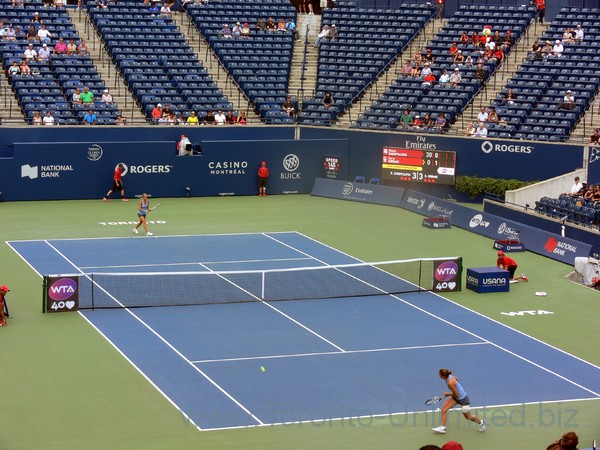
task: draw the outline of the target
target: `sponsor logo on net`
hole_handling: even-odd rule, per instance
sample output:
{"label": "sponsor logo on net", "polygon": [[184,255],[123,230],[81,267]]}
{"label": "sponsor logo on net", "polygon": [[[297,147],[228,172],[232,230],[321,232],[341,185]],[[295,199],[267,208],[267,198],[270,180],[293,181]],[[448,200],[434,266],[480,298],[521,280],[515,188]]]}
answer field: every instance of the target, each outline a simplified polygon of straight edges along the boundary
{"label": "sponsor logo on net", "polygon": [[436,204],[434,201],[431,201],[428,206],[428,211],[434,211],[440,213],[444,215],[451,216],[453,212],[453,210]]}
{"label": "sponsor logo on net", "polygon": [[245,174],[248,167],[248,161],[210,161],[208,165],[211,175],[241,175]]}
{"label": "sponsor logo on net", "polygon": [[62,301],[66,300],[76,293],[77,285],[75,281],[69,278],[61,278],[53,283],[48,290],[48,294],[51,299],[57,301]]}
{"label": "sponsor logo on net", "polygon": [[407,203],[414,205],[419,209],[422,209],[425,204],[425,198],[416,198],[409,196],[407,200]]}
{"label": "sponsor logo on net", "polygon": [[[124,167],[121,175],[124,176],[128,174],[165,174],[170,172],[173,166],[171,165],[128,165],[125,163],[121,163]],[[115,166],[115,170],[119,166]]]}
{"label": "sponsor logo on net", "polygon": [[547,252],[559,255],[564,256],[569,253],[576,254],[578,249],[579,248],[575,245],[558,240],[553,237],[549,237],[547,241],[544,246],[544,248]]}
{"label": "sponsor logo on net", "polygon": [[298,170],[300,166],[300,159],[297,155],[293,154],[288,154],[283,158],[282,163],[283,168],[285,171],[280,174],[281,180],[290,179],[301,179],[301,174]]}
{"label": "sponsor logo on net", "polygon": [[471,228],[482,227],[487,228],[490,224],[490,222],[484,220],[482,214],[477,214],[470,219],[469,226]]}
{"label": "sponsor logo on net", "polygon": [[518,238],[520,233],[519,231],[509,226],[504,222],[498,227],[497,234],[502,235]]}
{"label": "sponsor logo on net", "polygon": [[522,153],[529,154],[533,152],[535,146],[528,146],[512,144],[503,144],[497,143],[495,144],[489,141],[484,141],[481,145],[481,149],[484,153],[489,154],[493,152],[510,153]]}
{"label": "sponsor logo on net", "polygon": [[43,178],[59,178],[62,173],[74,171],[73,166],[68,164],[64,165],[50,165],[30,166],[29,164],[25,164],[21,166],[21,178],[37,179],[38,177]]}

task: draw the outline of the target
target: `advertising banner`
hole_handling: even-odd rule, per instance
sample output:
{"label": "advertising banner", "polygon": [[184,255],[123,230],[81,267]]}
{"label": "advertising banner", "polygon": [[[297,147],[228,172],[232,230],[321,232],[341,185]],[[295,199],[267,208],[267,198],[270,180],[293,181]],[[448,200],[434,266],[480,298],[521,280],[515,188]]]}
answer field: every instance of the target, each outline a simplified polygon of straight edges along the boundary
{"label": "advertising banner", "polygon": [[44,312],[58,312],[77,311],[79,307],[79,277],[75,276],[46,276],[44,279],[44,285],[45,289],[44,296]]}
{"label": "advertising banner", "polygon": [[402,188],[344,181],[321,178],[315,179],[311,195],[337,199],[348,200],[371,203],[392,206],[401,206],[404,193],[404,189]]}
{"label": "advertising banner", "polygon": [[466,230],[497,240],[506,239],[512,237],[517,238],[524,244],[526,249],[534,252],[572,265],[576,256],[588,257],[593,246],[582,242],[566,238],[556,234],[484,212],[477,211],[470,208],[411,190],[407,190],[402,202],[402,207],[411,211],[430,217],[445,217],[449,218],[453,226],[457,226]]}

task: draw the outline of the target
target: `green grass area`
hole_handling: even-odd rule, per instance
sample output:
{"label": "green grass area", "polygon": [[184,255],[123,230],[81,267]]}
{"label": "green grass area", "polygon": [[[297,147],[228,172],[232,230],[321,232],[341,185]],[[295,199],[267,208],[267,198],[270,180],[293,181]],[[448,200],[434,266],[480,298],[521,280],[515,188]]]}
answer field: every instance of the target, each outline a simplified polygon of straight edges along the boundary
{"label": "green grass area", "polygon": [[[13,317],[6,328],[0,329],[0,351],[2,423],[0,449],[209,449],[416,449],[427,443],[441,444],[452,439],[463,443],[465,450],[542,449],[570,428],[579,434],[582,447],[589,447],[593,438],[600,439],[600,401],[564,402],[559,404],[527,405],[484,411],[491,423],[486,433],[479,433],[452,412],[447,436],[432,435],[430,414],[321,422],[203,432],[196,430],[140,373],[79,314],[41,314],[41,278],[5,244],[0,247],[0,284],[7,284],[12,290],[7,297]],[[167,223],[149,226],[157,235],[173,235],[281,231],[299,231],[319,241],[366,261],[459,255],[464,257],[464,267],[493,266],[496,259],[491,240],[459,229],[433,230],[421,227],[422,217],[401,209],[299,195],[292,196],[162,199],[163,206],[148,216]],[[600,366],[600,350],[595,337],[600,309],[600,294],[563,279],[571,267],[528,252],[515,254],[515,258],[531,282],[511,285],[511,292],[480,295],[468,290],[447,295],[449,299]],[[88,201],[0,203],[0,230],[3,240],[130,236],[132,225],[110,224],[136,220],[136,203]],[[498,389],[508,383],[489,373],[488,389]],[[380,380],[384,383],[408,383],[399,373],[397,379]],[[535,297],[535,291],[547,291],[548,297]],[[531,311],[520,316],[504,315],[510,312]],[[458,373],[468,371],[468,367],[454,367]]]}

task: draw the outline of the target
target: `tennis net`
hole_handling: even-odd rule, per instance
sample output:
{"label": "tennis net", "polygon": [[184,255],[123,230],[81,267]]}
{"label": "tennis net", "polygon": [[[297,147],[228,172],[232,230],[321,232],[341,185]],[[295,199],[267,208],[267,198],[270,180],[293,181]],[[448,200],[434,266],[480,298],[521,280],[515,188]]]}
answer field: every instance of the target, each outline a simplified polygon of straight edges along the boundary
{"label": "tennis net", "polygon": [[[457,257],[405,260],[269,270],[206,272],[112,273],[88,273],[65,275],[48,275],[44,277],[44,311],[59,311],[68,303],[78,302],[74,309],[93,309],[191,305],[244,302],[289,300],[368,296],[426,291],[442,292],[460,290],[462,259]],[[68,293],[77,293],[76,298],[67,299]]]}

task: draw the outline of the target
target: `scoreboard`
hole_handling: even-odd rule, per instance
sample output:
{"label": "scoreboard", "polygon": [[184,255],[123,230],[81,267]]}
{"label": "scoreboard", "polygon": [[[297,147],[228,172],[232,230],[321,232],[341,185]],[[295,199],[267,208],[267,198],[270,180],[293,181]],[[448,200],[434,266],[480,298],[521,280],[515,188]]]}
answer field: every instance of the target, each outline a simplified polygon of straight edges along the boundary
{"label": "scoreboard", "polygon": [[405,181],[453,185],[455,180],[456,152],[450,151],[428,150],[417,150],[394,147],[383,147],[382,164],[382,179],[392,181]]}

